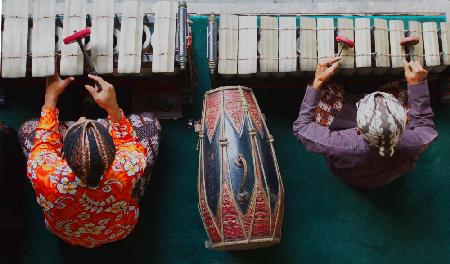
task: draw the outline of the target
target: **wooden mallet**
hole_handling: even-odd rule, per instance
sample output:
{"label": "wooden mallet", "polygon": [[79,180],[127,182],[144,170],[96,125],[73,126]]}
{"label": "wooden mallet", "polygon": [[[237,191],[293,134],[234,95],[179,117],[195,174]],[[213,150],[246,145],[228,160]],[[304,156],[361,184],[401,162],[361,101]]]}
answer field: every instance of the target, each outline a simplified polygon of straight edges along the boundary
{"label": "wooden mallet", "polygon": [[400,45],[404,47],[406,49],[408,49],[409,57],[410,61],[414,61],[412,47],[418,44],[419,42],[419,37],[415,36],[408,36],[400,40]]}
{"label": "wooden mallet", "polygon": [[344,48],[354,48],[355,45],[353,41],[343,36],[339,36],[338,34],[335,39],[337,42],[341,44],[341,47],[339,51],[337,56],[339,57],[341,54]]}
{"label": "wooden mallet", "polygon": [[[85,46],[82,42],[82,38],[83,39],[89,36],[90,36],[91,32],[90,28],[86,28],[79,31],[73,31],[75,32],[71,35],[63,39],[64,44],[66,45],[70,44],[74,42],[77,42],[84,56],[85,65],[89,68],[88,69],[89,74],[95,75],[98,76],[98,74],[96,71],[91,59],[86,50]],[[97,85],[97,92],[101,92],[102,89],[100,85],[96,80],[95,82],[96,87]]]}

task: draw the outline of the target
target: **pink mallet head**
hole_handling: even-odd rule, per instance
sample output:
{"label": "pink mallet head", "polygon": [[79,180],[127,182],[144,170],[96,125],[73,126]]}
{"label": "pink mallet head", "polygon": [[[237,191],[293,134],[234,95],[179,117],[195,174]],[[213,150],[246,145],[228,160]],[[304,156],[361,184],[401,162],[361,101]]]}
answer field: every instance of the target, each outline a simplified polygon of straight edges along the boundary
{"label": "pink mallet head", "polygon": [[406,37],[400,40],[400,45],[405,47],[410,46],[417,45],[419,42],[419,37],[415,36],[410,36]]}
{"label": "pink mallet head", "polygon": [[353,43],[355,42],[345,37],[341,36],[336,36],[336,41],[340,43],[344,46],[348,48],[354,48],[355,44]]}
{"label": "pink mallet head", "polygon": [[78,39],[82,39],[86,37],[90,36],[91,32],[90,28],[86,28],[71,34],[73,35],[67,36],[67,37],[63,39],[64,44],[66,45],[74,42],[78,40]]}

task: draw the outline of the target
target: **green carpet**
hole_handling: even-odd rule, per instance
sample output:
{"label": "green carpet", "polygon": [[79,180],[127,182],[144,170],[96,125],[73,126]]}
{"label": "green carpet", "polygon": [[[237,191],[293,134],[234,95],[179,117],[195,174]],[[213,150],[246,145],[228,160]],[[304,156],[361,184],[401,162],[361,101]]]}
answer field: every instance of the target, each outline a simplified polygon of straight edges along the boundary
{"label": "green carpet", "polygon": [[[16,262],[33,263],[294,263],[448,263],[450,259],[450,154],[450,105],[434,105],[439,137],[422,156],[413,172],[386,187],[370,190],[359,190],[348,187],[330,173],[321,156],[306,152],[303,146],[292,136],[292,123],[296,116],[305,89],[262,89],[254,91],[261,108],[266,114],[268,126],[275,139],[275,146],[286,192],[284,225],[281,244],[268,248],[242,252],[216,252],[204,248],[204,241],[207,237],[198,213],[196,188],[197,170],[196,134],[185,126],[188,118],[199,119],[203,92],[209,88],[208,70],[205,56],[206,17],[193,18],[194,56],[200,79],[193,109],[185,109],[184,119],[162,121],[163,130],[160,154],[154,174],[142,204],[140,221],[134,232],[125,240],[93,249],[86,249],[67,245],[45,229],[41,210],[36,203],[31,185],[27,182],[24,194],[25,203],[24,214],[26,219],[23,244],[17,249]],[[30,88],[26,91],[9,88],[11,104],[7,111],[0,111],[0,118],[16,127],[25,120],[39,113],[44,90]],[[119,95],[129,93],[129,88],[118,87]],[[62,114],[77,110],[61,107]],[[0,237],[1,244],[8,243]]]}

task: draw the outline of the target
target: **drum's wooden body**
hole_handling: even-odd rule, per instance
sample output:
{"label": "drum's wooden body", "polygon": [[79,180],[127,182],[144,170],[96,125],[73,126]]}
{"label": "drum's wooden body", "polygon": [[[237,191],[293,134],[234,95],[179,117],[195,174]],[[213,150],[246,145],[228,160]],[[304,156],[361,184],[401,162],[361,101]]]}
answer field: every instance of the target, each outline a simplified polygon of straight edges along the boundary
{"label": "drum's wooden body", "polygon": [[221,87],[207,92],[204,101],[201,125],[199,136],[199,176],[198,180],[199,208],[202,219],[209,238],[207,246],[219,250],[237,250],[269,246],[273,244],[279,243],[284,209],[284,190],[273,146],[273,139],[268,130],[256,100],[251,89],[241,86],[236,87]]}

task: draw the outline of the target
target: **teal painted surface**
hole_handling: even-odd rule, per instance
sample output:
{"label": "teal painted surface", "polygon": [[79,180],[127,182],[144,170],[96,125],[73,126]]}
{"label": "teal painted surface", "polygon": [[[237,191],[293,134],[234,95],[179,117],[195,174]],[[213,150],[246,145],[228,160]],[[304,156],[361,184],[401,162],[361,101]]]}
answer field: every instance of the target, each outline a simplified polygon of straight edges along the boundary
{"label": "teal painted surface", "polygon": [[[436,116],[435,120],[440,136],[418,161],[416,170],[386,187],[372,190],[359,190],[348,187],[330,173],[321,156],[306,152],[303,146],[296,141],[292,134],[292,123],[296,116],[304,91],[301,87],[297,89],[263,89],[254,91],[260,105],[266,115],[269,128],[275,139],[275,145],[286,192],[284,225],[281,244],[269,248],[242,252],[217,252],[205,249],[203,242],[206,237],[197,208],[197,194],[196,190],[197,168],[196,135],[184,125],[189,117],[199,119],[203,92],[210,88],[206,58],[206,17],[193,18],[194,58],[200,81],[197,89],[193,108],[185,110],[184,119],[163,121],[162,139],[159,159],[149,187],[142,203],[140,221],[134,232],[125,240],[93,249],[86,249],[68,246],[45,229],[41,211],[35,201],[33,190],[28,182],[24,193],[25,205],[24,212],[26,220],[24,243],[17,258],[25,263],[350,263],[448,263],[450,259],[450,121],[450,105],[434,105]],[[11,89],[12,106],[8,111],[0,111],[0,119],[6,119],[16,127],[26,119],[38,114],[42,102],[43,90],[30,88],[27,92]],[[79,110],[68,102],[61,107],[62,114]],[[122,98],[131,90],[125,87],[117,87]],[[71,99],[70,93],[65,99]]]}
{"label": "teal painted surface", "polygon": [[[425,22],[438,22],[438,28],[440,28],[439,22],[446,22],[446,16],[357,16],[345,15],[341,16],[333,15],[316,15],[314,16],[306,16],[304,17],[321,18],[333,18],[334,20],[335,28],[337,25],[337,18],[347,18],[351,19],[360,18],[371,18],[371,25],[373,28],[373,19],[379,18],[377,19],[396,20],[402,20],[404,23],[405,29],[409,29],[408,21],[417,21],[422,23]],[[301,21],[301,16],[296,16],[297,27],[299,27],[300,19]],[[260,25],[260,15],[257,18],[257,22],[258,28]],[[194,19],[204,19],[205,17],[198,16]],[[216,20],[220,24],[220,17],[218,16]],[[282,17],[281,15],[276,17]]]}

